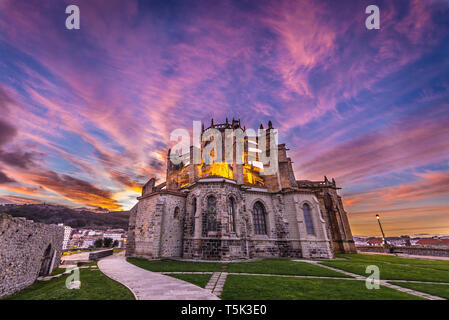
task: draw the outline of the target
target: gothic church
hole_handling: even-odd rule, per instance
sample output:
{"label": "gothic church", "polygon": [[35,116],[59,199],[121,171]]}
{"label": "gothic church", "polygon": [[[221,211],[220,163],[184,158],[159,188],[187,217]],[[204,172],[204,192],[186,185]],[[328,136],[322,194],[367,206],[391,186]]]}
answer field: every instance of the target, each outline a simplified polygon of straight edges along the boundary
{"label": "gothic church", "polygon": [[[170,149],[167,156],[166,181],[156,186],[154,178],[150,179],[144,186],[137,203],[131,211],[126,255],[153,259],[174,257],[198,260],[236,260],[266,257],[333,258],[335,253],[355,253],[356,251],[350,227],[335,180],[324,177],[323,181],[296,180],[285,144],[278,144],[278,171],[270,175],[261,174],[262,168],[256,166],[245,157],[243,164],[231,163],[196,164],[192,161],[175,166],[170,160]],[[226,129],[241,129],[240,120],[235,120],[221,124],[214,124],[212,119],[210,127],[201,130],[202,134],[212,128],[224,133]],[[189,158],[193,160],[193,147],[191,145]],[[248,143],[245,143],[245,155],[247,155]],[[273,129],[270,121],[267,131]],[[205,144],[201,143],[202,151]]]}

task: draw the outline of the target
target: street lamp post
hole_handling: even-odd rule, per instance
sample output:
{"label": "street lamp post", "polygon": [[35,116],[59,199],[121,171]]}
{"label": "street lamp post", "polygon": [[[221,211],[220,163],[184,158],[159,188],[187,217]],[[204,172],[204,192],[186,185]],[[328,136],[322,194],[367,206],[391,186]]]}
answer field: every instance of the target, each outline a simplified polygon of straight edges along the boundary
{"label": "street lamp post", "polygon": [[383,245],[386,246],[388,245],[383,229],[381,224],[379,215],[377,213],[376,216],[382,235]]}

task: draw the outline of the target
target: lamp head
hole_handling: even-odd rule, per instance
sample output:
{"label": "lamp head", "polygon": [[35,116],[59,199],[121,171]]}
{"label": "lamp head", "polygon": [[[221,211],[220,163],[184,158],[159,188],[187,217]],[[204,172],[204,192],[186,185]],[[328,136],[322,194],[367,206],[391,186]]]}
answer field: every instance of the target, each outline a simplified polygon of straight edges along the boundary
{"label": "lamp head", "polygon": [[380,218],[378,214],[376,214],[376,217],[379,221]]}

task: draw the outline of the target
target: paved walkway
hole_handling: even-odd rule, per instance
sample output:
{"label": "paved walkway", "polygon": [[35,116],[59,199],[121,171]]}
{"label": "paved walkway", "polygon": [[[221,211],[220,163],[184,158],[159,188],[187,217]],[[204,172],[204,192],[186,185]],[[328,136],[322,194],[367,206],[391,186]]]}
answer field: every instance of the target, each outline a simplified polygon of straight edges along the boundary
{"label": "paved walkway", "polygon": [[124,285],[132,291],[137,300],[218,300],[218,297],[213,294],[209,291],[184,281],[168,276],[163,275],[159,273],[148,271],[127,262],[123,252],[122,253],[105,258],[99,261],[98,265],[101,271],[110,278],[119,282]]}
{"label": "paved walkway", "polygon": [[225,284],[228,273],[224,272],[215,272],[211,277],[208,283],[205,288],[207,290],[217,296],[220,296],[223,290],[224,284]]}
{"label": "paved walkway", "polygon": [[90,251],[88,252],[83,252],[69,255],[65,255],[61,257],[61,259],[65,265],[76,265],[78,261],[79,262],[89,262],[89,257]]}
{"label": "paved walkway", "polygon": [[64,267],[64,265],[75,265],[79,262],[90,262],[89,255],[92,253],[98,253],[98,252],[110,250],[111,249],[99,249],[101,250],[91,251],[86,251],[78,253],[67,255],[63,255],[61,258],[62,262],[63,260],[63,265],[60,267]]}
{"label": "paved walkway", "polygon": [[207,290],[213,293],[213,291],[219,278],[220,278],[220,272],[217,272],[213,273],[208,283],[205,288]]}
{"label": "paved walkway", "polygon": [[422,292],[395,285],[392,284],[387,281],[383,280],[383,282],[381,279],[380,283],[381,285],[406,293],[420,297],[430,300],[446,300],[444,298],[432,295]]}

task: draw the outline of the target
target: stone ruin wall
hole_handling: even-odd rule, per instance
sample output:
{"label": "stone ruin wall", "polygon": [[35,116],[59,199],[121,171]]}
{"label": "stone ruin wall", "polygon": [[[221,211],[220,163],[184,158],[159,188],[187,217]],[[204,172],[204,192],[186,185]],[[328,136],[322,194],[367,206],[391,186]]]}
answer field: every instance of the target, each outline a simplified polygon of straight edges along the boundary
{"label": "stone ruin wall", "polygon": [[134,205],[132,209],[130,209],[129,214],[129,220],[128,233],[126,251],[126,256],[131,256],[135,255],[136,249],[136,223],[138,207],[138,203]]}
{"label": "stone ruin wall", "polygon": [[33,222],[24,218],[14,218],[4,213],[0,213],[0,297],[8,296],[34,283],[43,269],[48,274],[55,268],[59,266],[64,234],[64,228],[56,225],[51,225]]}

